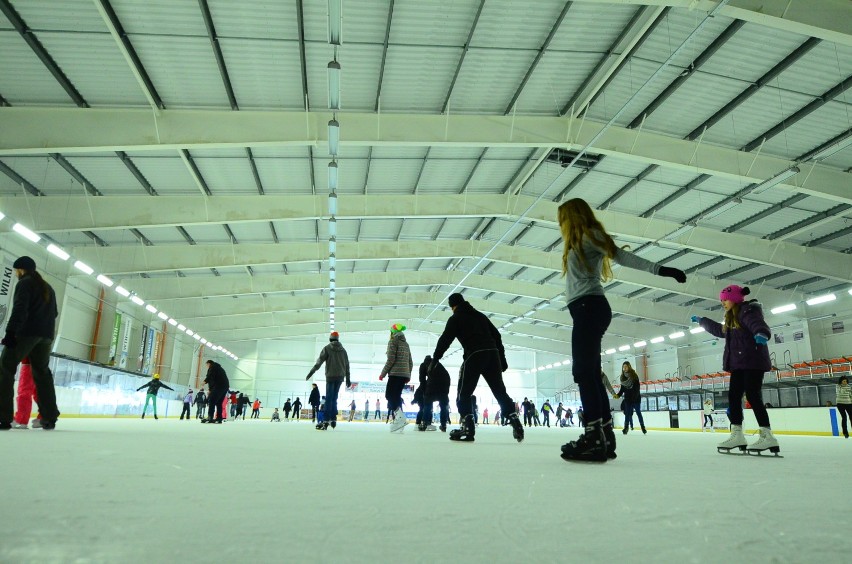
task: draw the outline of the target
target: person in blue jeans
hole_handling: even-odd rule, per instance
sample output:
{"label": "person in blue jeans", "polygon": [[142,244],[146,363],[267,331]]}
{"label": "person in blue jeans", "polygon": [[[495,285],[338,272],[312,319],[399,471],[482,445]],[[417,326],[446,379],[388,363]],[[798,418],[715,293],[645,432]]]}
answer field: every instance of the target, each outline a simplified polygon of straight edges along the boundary
{"label": "person in blue jeans", "polygon": [[316,425],[317,430],[326,430],[329,426],[336,427],[338,393],[344,378],[348,389],[351,385],[350,368],[347,352],[339,341],[339,333],[335,331],[331,333],[328,344],[322,350],[315,364],[308,374],[306,380],[310,379],[321,366],[325,363],[326,389],[324,419]]}
{"label": "person in blue jeans", "polygon": [[623,403],[624,407],[625,421],[622,433],[626,435],[629,429],[633,429],[633,413],[636,412],[643,435],[647,433],[644,422],[641,410],[641,398],[639,377],[630,363],[625,361],[622,365],[622,373],[619,380],[621,385],[620,391],[615,395],[618,398],[624,397]]}

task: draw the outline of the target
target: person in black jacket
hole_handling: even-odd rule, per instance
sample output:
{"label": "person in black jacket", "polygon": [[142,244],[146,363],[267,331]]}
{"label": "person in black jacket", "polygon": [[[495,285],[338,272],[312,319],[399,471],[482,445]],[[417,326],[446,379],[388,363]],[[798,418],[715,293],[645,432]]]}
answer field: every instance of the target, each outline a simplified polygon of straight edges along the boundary
{"label": "person in black jacket", "polygon": [[288,397],[283,407],[284,415],[285,419],[289,419],[292,406],[290,399]]}
{"label": "person in black jacket", "polygon": [[196,419],[202,419],[204,414],[204,410],[206,405],[207,397],[202,389],[200,389],[195,398],[196,412]]}
{"label": "person in black jacket", "polygon": [[298,396],[292,404],[292,418],[298,420],[300,419],[300,413],[302,404]]}
{"label": "person in black jacket", "polygon": [[620,377],[621,388],[615,397],[624,397],[623,403],[624,407],[625,419],[624,427],[622,433],[626,435],[628,433],[628,429],[633,427],[632,417],[634,411],[636,412],[643,434],[647,434],[641,410],[641,398],[639,377],[629,362],[624,362],[622,366],[622,373]]}
{"label": "person in black jacket", "polygon": [[457,292],[449,296],[448,302],[453,312],[436,346],[428,372],[431,373],[454,340],[458,339],[464,350],[463,361],[460,371],[456,403],[462,426],[449,434],[452,441],[474,441],[475,427],[472,409],[471,397],[481,376],[485,379],[502,411],[507,414],[513,430],[513,436],[520,443],[524,437],[523,427],[517,416],[515,404],[507,392],[502,377],[502,372],[508,368],[501,337],[496,328],[486,316],[477,310]]}
{"label": "person in black jacket", "polygon": [[432,362],[432,357],[427,355],[419,369],[419,377],[422,388],[425,384],[424,392],[426,396],[424,404],[421,404],[421,409],[428,411],[424,415],[427,420],[426,429],[432,422],[432,403],[438,401],[440,410],[440,430],[445,433],[449,422],[449,398],[450,376],[447,370],[440,362],[436,362],[430,374],[429,367]]}
{"label": "person in black jacket", "polygon": [[312,423],[316,421],[318,412],[320,405],[320,394],[318,389],[317,384],[314,383],[309,397],[309,404],[311,405],[312,413]]}
{"label": "person in black jacket", "polygon": [[158,420],[157,411],[157,396],[158,392],[161,387],[173,391],[173,389],[160,381],[160,374],[154,374],[152,380],[138,388],[137,391],[141,391],[143,388],[147,388],[146,399],[141,418],[144,419],[146,414],[149,403],[153,403],[154,418]]}
{"label": "person in black jacket", "polygon": [[24,357],[29,357],[33,379],[37,393],[43,430],[53,430],[59,413],[56,403],[56,396],[52,373],[49,368],[49,359],[55,332],[55,321],[58,314],[55,292],[36,270],[35,261],[26,255],[14,260],[13,266],[18,282],[14,291],[12,311],[7,324],[5,336],[0,342],[5,345],[0,357],[0,430],[10,430],[13,417],[13,387],[18,365]]}
{"label": "person in black jacket", "polygon": [[223,419],[223,403],[228,392],[230,384],[227,376],[222,366],[212,360],[206,361],[208,371],[204,383],[208,384],[209,391],[208,398],[208,415],[207,419],[202,419],[201,423],[217,423],[221,424]]}

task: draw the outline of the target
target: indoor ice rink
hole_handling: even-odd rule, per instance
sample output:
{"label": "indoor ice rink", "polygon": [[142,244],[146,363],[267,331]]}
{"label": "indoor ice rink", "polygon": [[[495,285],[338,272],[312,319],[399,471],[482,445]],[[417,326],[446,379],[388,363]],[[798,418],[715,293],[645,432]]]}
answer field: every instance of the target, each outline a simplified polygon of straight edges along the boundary
{"label": "indoor ice rink", "polygon": [[[50,364],[61,416],[50,433],[36,428],[37,406],[21,412],[26,427],[0,431],[1,563],[199,562],[212,560],[354,562],[846,562],[852,550],[845,489],[852,453],[837,406],[839,378],[852,375],[852,2],[834,0],[0,0],[0,334],[6,334],[18,282],[13,262],[28,255],[55,292],[59,311]],[[579,394],[573,371],[572,328],[556,208],[574,197],[585,200],[619,247],[687,275],[686,283],[619,266],[604,287],[613,315],[600,352],[603,369],[617,392],[622,364],[629,361],[640,377],[642,422],[625,434],[621,399],[611,399],[618,458],[601,464],[560,459],[560,446],[578,438]],[[447,297],[459,292],[499,330],[509,368],[502,375],[512,400],[533,402],[542,424],[527,426],[522,443],[494,420],[499,406],[483,381],[476,390],[479,422],[474,443],[449,441],[447,432],[418,430],[412,401],[421,362],[433,352],[451,314]],[[762,394],[782,455],[720,454],[715,446],[729,436],[726,346],[690,319],[723,320],[719,291],[731,284],[750,287],[771,331]],[[353,387],[339,391],[337,428],[317,431],[307,408],[298,420],[271,421],[272,413],[297,397],[306,409],[313,382],[325,393],[324,369],[305,380],[333,330],[348,353]],[[179,418],[186,393],[201,389],[209,359],[222,365],[233,390],[258,403],[259,417],[201,426],[193,404],[189,421]],[[403,395],[409,425],[391,434],[382,372],[391,325],[404,325],[415,369]],[[455,391],[463,353],[457,341],[442,359],[451,376],[451,431],[459,425]],[[169,388],[159,391],[156,420],[140,390],[156,373]],[[572,409],[574,425],[544,424],[543,403]],[[748,405],[743,426],[749,444],[757,439],[758,422]]]}

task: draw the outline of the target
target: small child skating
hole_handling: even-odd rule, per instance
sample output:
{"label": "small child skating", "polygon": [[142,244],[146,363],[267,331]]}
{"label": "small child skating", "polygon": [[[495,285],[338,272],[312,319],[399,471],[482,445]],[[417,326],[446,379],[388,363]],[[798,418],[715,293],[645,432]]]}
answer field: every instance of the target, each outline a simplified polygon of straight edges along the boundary
{"label": "small child skating", "polygon": [[271,418],[271,422],[280,422],[279,409],[276,407],[273,412]]}
{"label": "small child skating", "polygon": [[702,431],[708,428],[710,432],[713,432],[713,419],[712,415],[713,411],[713,404],[712,399],[708,398],[704,401],[703,407],[704,421]]}
{"label": "small child skating", "polygon": [[[753,455],[767,450],[778,455],[780,449],[770,427],[769,417],[762,397],[761,390],[764,374],[771,366],[767,344],[772,334],[763,316],[761,305],[756,300],[744,301],[750,292],[749,288],[731,285],[721,290],[720,299],[725,311],[724,320],[722,324],[704,317],[692,316],[692,321],[698,323],[710,334],[726,340],[723,355],[723,369],[731,373],[729,389],[729,402],[731,433],[729,438],[718,445],[719,452],[728,454],[735,448]],[[751,405],[760,430],[760,437],[754,444],[748,445],[743,433],[743,414],[742,399],[744,394]]]}

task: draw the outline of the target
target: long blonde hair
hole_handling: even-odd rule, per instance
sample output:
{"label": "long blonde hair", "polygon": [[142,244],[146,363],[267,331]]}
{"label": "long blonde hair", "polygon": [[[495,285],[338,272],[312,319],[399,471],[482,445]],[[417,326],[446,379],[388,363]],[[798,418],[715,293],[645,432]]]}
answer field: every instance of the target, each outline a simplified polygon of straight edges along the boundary
{"label": "long blonde hair", "polygon": [[558,209],[558,221],[564,244],[562,260],[562,276],[566,275],[568,271],[568,256],[571,249],[577,254],[580,262],[588,273],[592,273],[582,248],[583,238],[588,237],[590,241],[604,252],[604,257],[601,274],[601,281],[606,282],[613,278],[611,260],[617,252],[617,248],[611,236],[607,233],[587,202],[577,197],[561,204]]}
{"label": "long blonde hair", "polygon": [[627,368],[627,375],[635,381],[639,381],[639,377],[638,374],[632,366],[630,362],[624,361],[622,367],[621,378],[624,378],[624,367],[626,364]]}
{"label": "long blonde hair", "polygon": [[741,303],[734,303],[731,308],[731,309],[725,312],[724,321],[722,328],[723,333],[728,329],[737,329],[741,327],[738,318],[741,307]]}

